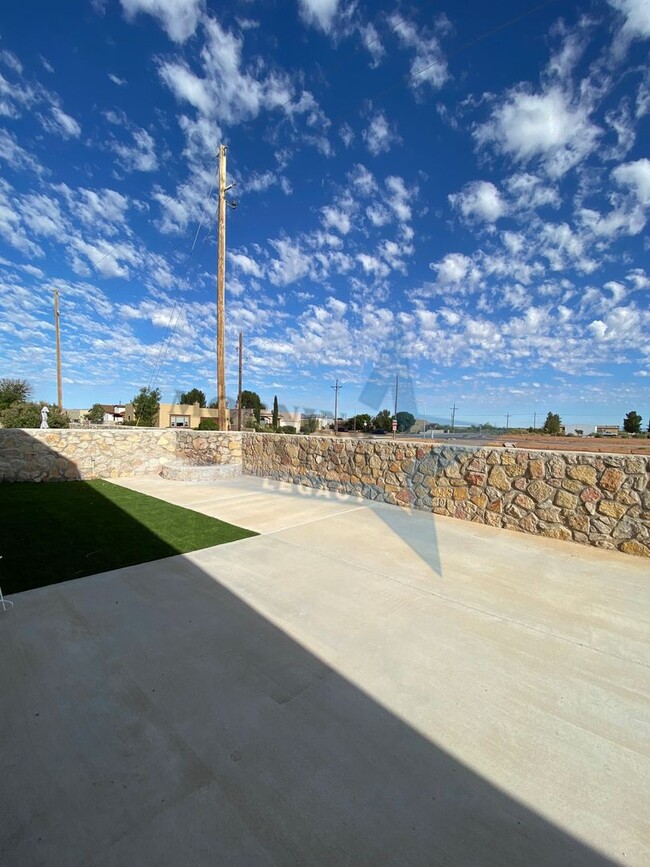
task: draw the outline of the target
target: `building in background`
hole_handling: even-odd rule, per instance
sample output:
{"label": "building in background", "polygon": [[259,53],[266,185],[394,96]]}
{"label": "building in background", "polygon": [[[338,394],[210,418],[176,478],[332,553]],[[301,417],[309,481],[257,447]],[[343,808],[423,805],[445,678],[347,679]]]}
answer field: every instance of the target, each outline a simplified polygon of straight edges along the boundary
{"label": "building in background", "polygon": [[603,425],[588,423],[576,423],[574,424],[567,424],[563,425],[564,433],[570,436],[592,436],[598,434],[604,436],[618,436],[620,431],[618,425]]}
{"label": "building in background", "polygon": [[[205,419],[212,419],[216,421],[218,417],[218,409],[201,408],[198,402],[197,403],[184,405],[180,404],[161,403],[153,426],[161,428],[198,428],[201,421]],[[136,421],[133,404],[127,404],[124,411],[124,421],[132,423]]]}

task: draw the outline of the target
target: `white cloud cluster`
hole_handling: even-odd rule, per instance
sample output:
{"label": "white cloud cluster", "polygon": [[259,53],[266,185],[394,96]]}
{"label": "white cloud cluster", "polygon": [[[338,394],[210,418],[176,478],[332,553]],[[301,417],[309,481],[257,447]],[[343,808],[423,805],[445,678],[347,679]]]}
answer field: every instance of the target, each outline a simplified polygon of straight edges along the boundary
{"label": "white cloud cluster", "polygon": [[449,200],[453,207],[458,209],[465,219],[473,219],[488,223],[494,223],[507,213],[507,207],[498,189],[492,182],[478,181],[467,184],[460,193],[448,195]]}
{"label": "white cloud cluster", "polygon": [[410,70],[409,86],[417,92],[427,84],[434,90],[440,89],[445,83],[449,77],[447,62],[438,37],[447,33],[450,29],[449,21],[442,15],[438,19],[435,34],[395,13],[388,18],[389,23],[397,35],[400,43],[413,54]]}
{"label": "white cloud cluster", "polygon": [[[257,60],[246,66],[243,55],[244,37],[224,27],[217,19],[206,14],[201,17],[203,43],[198,55],[200,70],[192,69],[185,59],[160,59],[158,66],[160,78],[180,103],[194,111],[180,115],[178,122],[186,137],[185,155],[190,168],[190,180],[179,189],[176,197],[158,189],[155,196],[164,209],[159,225],[164,232],[178,232],[184,229],[189,219],[199,219],[203,210],[198,203],[205,201],[211,181],[206,169],[208,158],[214,159],[215,143],[223,141],[225,127],[252,120],[265,111],[280,110],[287,122],[283,129],[286,135],[314,147],[328,157],[333,153],[328,137],[329,122],[310,92],[295,88],[290,75],[267,67],[266,63]],[[291,184],[285,176],[279,175],[275,180],[262,174],[254,177],[248,188],[261,190],[273,183],[278,183],[285,194],[291,194]]]}
{"label": "white cloud cluster", "polygon": [[325,33],[329,33],[333,26],[334,20],[338,10],[339,0],[298,0],[300,13],[301,17],[307,25],[316,27]]}
{"label": "white cloud cluster", "polygon": [[363,131],[362,136],[365,143],[370,153],[374,156],[388,152],[392,146],[401,141],[399,136],[394,127],[389,122],[384,112],[381,111],[374,114],[368,127]]}
{"label": "white cloud cluster", "polygon": [[178,43],[183,43],[195,33],[204,4],[203,0],[120,0],[125,15],[129,20],[141,13],[146,13],[156,18],[171,40]]}
{"label": "white cloud cluster", "polygon": [[111,149],[117,156],[120,167],[127,172],[137,171],[142,172],[148,172],[155,171],[158,167],[158,162],[155,143],[153,137],[146,130],[131,126],[129,130],[131,134],[132,143],[121,142],[113,138],[109,145]]}
{"label": "white cloud cluster", "polygon": [[633,40],[641,40],[650,38],[650,7],[646,0],[608,0],[611,6],[622,15],[622,23],[615,46],[617,52],[622,53]]}
{"label": "white cloud cluster", "polygon": [[533,92],[528,88],[520,86],[509,91],[504,99],[494,111],[490,120],[475,129],[475,138],[480,147],[491,143],[496,151],[524,165],[538,157],[551,177],[559,177],[578,164],[595,148],[601,130],[590,121],[587,108],[578,102],[572,102],[559,86],[552,86],[538,93]]}
{"label": "white cloud cluster", "polygon": [[7,50],[0,54],[0,61],[11,70],[13,82],[0,73],[0,115],[14,119],[20,118],[25,110],[34,112],[42,127],[48,132],[66,139],[80,137],[81,127],[78,121],[62,109],[60,97],[37,82],[27,82],[24,77],[22,65],[17,57]]}

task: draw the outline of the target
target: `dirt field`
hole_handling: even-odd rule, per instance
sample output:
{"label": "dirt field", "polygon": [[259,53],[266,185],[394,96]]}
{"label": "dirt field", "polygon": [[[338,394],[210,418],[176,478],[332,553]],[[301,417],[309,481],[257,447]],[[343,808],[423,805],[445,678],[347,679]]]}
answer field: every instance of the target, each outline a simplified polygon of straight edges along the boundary
{"label": "dirt field", "polygon": [[489,444],[502,446],[504,442],[514,442],[517,447],[535,450],[546,450],[575,451],[596,453],[633,454],[650,455],[650,439],[621,439],[614,437],[592,438],[538,436],[534,435],[518,436],[503,436],[493,440]]}
{"label": "dirt field", "polygon": [[[536,450],[572,451],[581,452],[619,454],[636,454],[650,456],[650,439],[623,439],[615,437],[557,437],[538,435],[519,435],[503,434],[491,439],[482,437],[442,435],[438,432],[430,439],[428,433],[425,441],[421,436],[415,436],[399,433],[395,439],[389,434],[384,437],[364,436],[360,433],[340,432],[339,437],[343,439],[372,439],[382,441],[405,441],[429,445],[459,445],[480,447],[503,446],[505,442],[514,443],[517,448]],[[321,431],[319,435],[334,435],[329,432]]]}

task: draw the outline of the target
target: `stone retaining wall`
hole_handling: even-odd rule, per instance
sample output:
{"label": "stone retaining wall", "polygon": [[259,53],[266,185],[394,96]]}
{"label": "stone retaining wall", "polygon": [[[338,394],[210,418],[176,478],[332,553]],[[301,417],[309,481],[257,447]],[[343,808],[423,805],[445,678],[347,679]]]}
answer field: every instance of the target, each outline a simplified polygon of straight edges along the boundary
{"label": "stone retaining wall", "polygon": [[322,488],[496,526],[650,557],[650,462],[647,457],[416,444],[393,441],[337,439],[329,437],[160,429],[113,428],[104,430],[0,430],[0,481],[55,481],[114,477],[137,474],[159,474],[164,466],[206,467],[231,464],[234,471]]}
{"label": "stone retaining wall", "polygon": [[646,457],[564,452],[527,451],[515,449],[438,446],[422,446],[400,442],[338,439],[324,437],[258,434],[244,434],[243,472],[358,495],[379,501],[426,510],[434,513],[558,539],[563,539],[650,557],[650,489],[647,482],[650,462]]}
{"label": "stone retaining wall", "polygon": [[0,482],[29,481],[57,481],[100,478],[159,473],[164,465],[180,460],[192,465],[227,464],[233,463],[241,465],[241,434],[173,429],[143,429],[127,427],[102,430],[65,429],[32,430],[0,429]]}

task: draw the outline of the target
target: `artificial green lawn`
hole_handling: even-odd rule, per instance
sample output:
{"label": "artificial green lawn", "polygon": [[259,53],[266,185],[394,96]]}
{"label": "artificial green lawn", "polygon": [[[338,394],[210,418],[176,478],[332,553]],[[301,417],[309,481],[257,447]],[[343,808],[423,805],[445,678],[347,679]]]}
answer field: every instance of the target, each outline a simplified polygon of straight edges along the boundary
{"label": "artificial green lawn", "polygon": [[5,595],[204,548],[257,535],[252,532],[204,515],[103,481],[47,483],[27,483],[0,484],[0,586]]}

